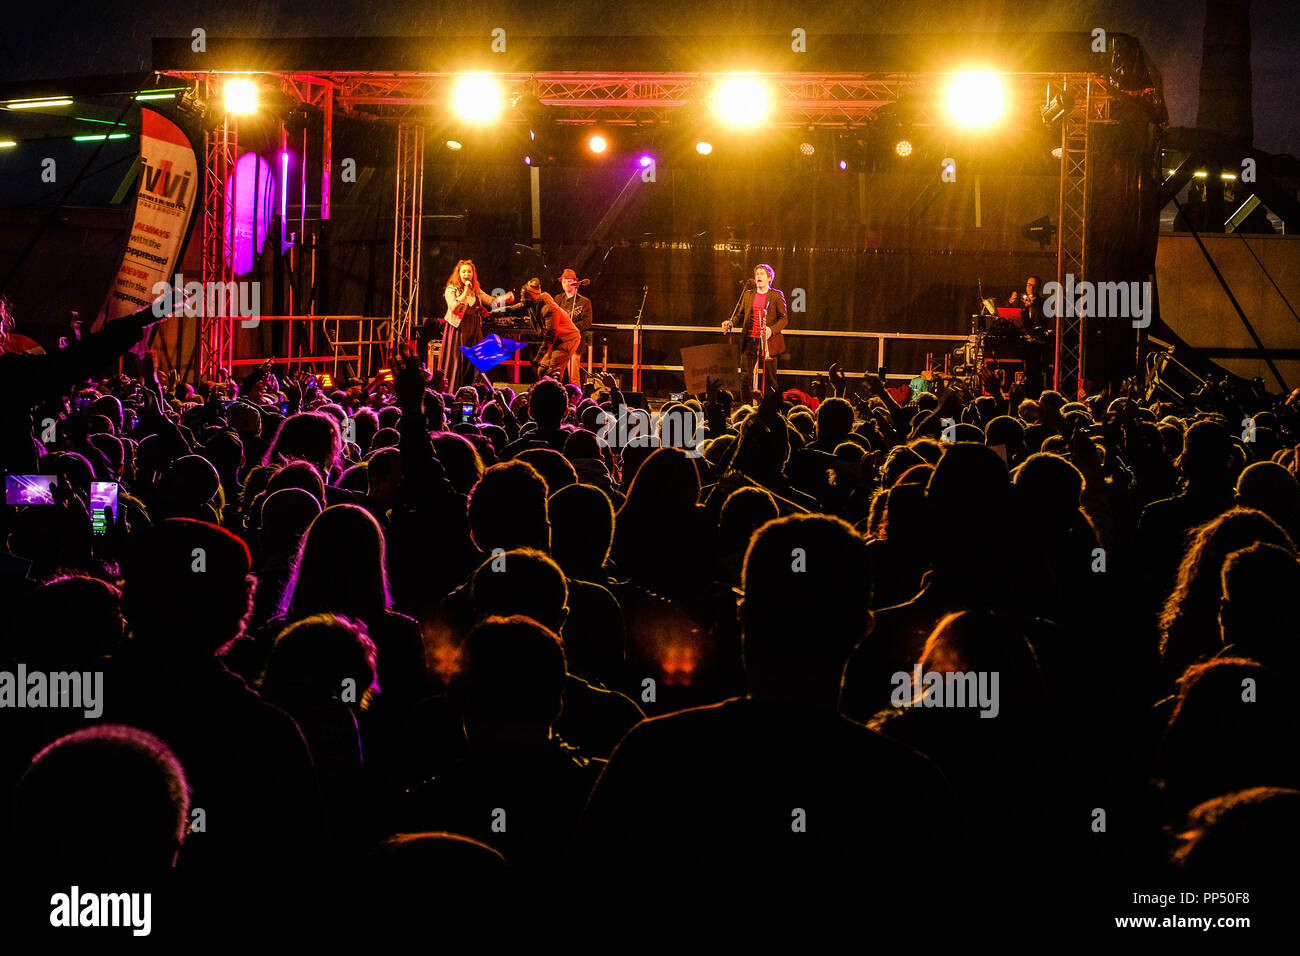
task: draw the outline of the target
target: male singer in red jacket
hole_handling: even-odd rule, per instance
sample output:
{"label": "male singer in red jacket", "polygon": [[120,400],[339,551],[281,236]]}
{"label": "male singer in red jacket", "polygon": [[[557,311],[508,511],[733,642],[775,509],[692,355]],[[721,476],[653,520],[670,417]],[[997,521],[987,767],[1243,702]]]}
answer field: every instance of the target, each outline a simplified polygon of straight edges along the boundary
{"label": "male singer in red jacket", "polygon": [[735,328],[742,328],[744,332],[739,345],[739,396],[749,396],[752,390],[752,374],[761,357],[763,339],[767,341],[768,358],[763,367],[763,380],[760,384],[762,390],[778,388],[776,358],[786,350],[782,333],[788,322],[786,302],[782,291],[771,286],[775,276],[774,268],[767,264],[759,264],[754,271],[754,280],[745,290],[735,312],[722,326],[723,331],[729,333]]}

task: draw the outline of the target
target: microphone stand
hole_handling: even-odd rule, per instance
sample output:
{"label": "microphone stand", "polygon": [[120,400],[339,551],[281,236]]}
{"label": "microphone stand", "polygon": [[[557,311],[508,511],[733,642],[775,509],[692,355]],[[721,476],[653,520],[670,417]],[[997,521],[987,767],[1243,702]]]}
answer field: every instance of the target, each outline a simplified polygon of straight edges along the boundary
{"label": "microphone stand", "polygon": [[640,373],[641,329],[644,306],[648,295],[648,284],[643,286],[643,294],[634,319],[633,366],[633,391],[641,391]]}
{"label": "microphone stand", "polygon": [[[734,306],[731,316],[728,321],[732,321],[732,327],[731,331],[735,331],[734,319],[736,317],[745,294],[748,291],[751,280],[746,280],[742,285],[742,291],[740,296]],[[729,337],[731,332],[724,333]]]}

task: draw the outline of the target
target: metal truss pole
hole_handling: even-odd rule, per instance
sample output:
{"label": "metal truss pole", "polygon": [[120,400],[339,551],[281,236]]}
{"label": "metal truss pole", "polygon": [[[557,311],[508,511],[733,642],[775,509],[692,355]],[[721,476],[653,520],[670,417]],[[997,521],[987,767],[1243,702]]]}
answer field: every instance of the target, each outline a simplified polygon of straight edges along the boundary
{"label": "metal truss pole", "polygon": [[[205,289],[214,288],[208,283],[222,283],[217,288],[230,289],[234,278],[234,244],[233,201],[231,205],[232,220],[227,219],[226,186],[234,173],[238,150],[237,126],[227,115],[219,128],[209,129],[205,135],[205,160],[201,278]],[[200,351],[199,374],[203,380],[216,380],[222,369],[230,369],[233,358],[233,309],[219,307],[230,303],[204,301],[200,323]],[[214,82],[209,78],[207,96],[210,102],[216,102]],[[227,313],[222,315],[209,315],[211,311]]]}
{"label": "metal truss pole", "polygon": [[399,342],[410,338],[418,315],[421,246],[421,230],[425,128],[421,125],[404,123],[398,127],[395,199],[395,223],[393,257],[393,286],[390,348],[395,352]]}
{"label": "metal truss pole", "polygon": [[1087,168],[1092,87],[1088,75],[1073,75],[1066,76],[1063,88],[1073,99],[1073,105],[1062,121],[1061,160],[1058,218],[1058,256],[1056,280],[1060,288],[1056,320],[1054,388],[1071,400],[1083,397],[1086,325],[1085,318],[1074,314],[1073,304],[1066,300],[1067,276],[1073,276],[1067,287],[1072,290],[1086,277],[1088,198]]}

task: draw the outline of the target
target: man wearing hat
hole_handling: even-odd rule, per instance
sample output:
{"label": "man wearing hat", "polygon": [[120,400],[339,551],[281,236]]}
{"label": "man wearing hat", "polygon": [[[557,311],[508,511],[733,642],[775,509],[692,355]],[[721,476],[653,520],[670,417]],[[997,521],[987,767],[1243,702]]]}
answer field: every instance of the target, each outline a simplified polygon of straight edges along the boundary
{"label": "man wearing hat", "polygon": [[559,280],[565,294],[559,300],[561,306],[569,313],[570,319],[581,335],[575,354],[569,364],[569,381],[580,385],[578,369],[590,343],[589,330],[594,320],[594,316],[591,300],[578,292],[581,283],[573,269],[566,269],[561,275]]}

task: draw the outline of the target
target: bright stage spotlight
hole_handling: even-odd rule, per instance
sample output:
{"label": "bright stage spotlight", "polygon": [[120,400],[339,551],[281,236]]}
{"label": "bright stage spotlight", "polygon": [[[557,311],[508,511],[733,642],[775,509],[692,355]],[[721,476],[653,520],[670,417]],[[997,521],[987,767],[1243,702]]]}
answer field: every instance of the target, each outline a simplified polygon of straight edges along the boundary
{"label": "bright stage spotlight", "polygon": [[983,127],[992,125],[1002,116],[1005,106],[1005,93],[1001,79],[997,74],[986,71],[973,71],[958,74],[950,84],[947,97],[948,111],[953,120],[960,125],[971,127]]}
{"label": "bright stage spotlight", "polygon": [[476,123],[488,123],[496,120],[503,111],[505,104],[505,95],[500,83],[490,74],[482,73],[466,74],[458,78],[453,89],[452,104],[456,115],[463,120]]}
{"label": "bright stage spotlight", "polygon": [[804,142],[799,145],[800,152],[805,156],[813,156],[816,152],[815,147],[811,142]]}
{"label": "bright stage spotlight", "polygon": [[706,141],[700,141],[696,143],[695,148],[698,154],[706,156],[709,155],[713,150],[712,144]]}
{"label": "bright stage spotlight", "polygon": [[842,171],[847,170],[848,165],[846,160],[842,159],[838,161],[838,168]]}
{"label": "bright stage spotlight", "polygon": [[653,162],[653,158],[648,154],[644,154],[639,157],[639,165],[643,168],[649,167]]}
{"label": "bright stage spotlight", "polygon": [[603,153],[607,148],[608,144],[606,140],[603,136],[597,134],[591,136],[588,141],[588,147],[592,153]]}
{"label": "bright stage spotlight", "polygon": [[758,125],[765,118],[768,111],[768,99],[766,87],[756,77],[742,76],[734,76],[723,82],[718,91],[718,111],[723,121],[730,125],[738,127],[750,127]]}
{"label": "bright stage spotlight", "polygon": [[256,85],[251,79],[243,78],[232,78],[226,82],[223,90],[225,111],[232,115],[249,115],[255,113],[258,107],[258,90]]}
{"label": "bright stage spotlight", "polygon": [[909,140],[901,139],[896,143],[894,148],[896,153],[899,157],[907,157],[911,155],[913,151],[913,145]]}
{"label": "bright stage spotlight", "polygon": [[448,139],[445,144],[448,149],[455,151],[462,149],[463,145],[461,142],[454,139]]}

